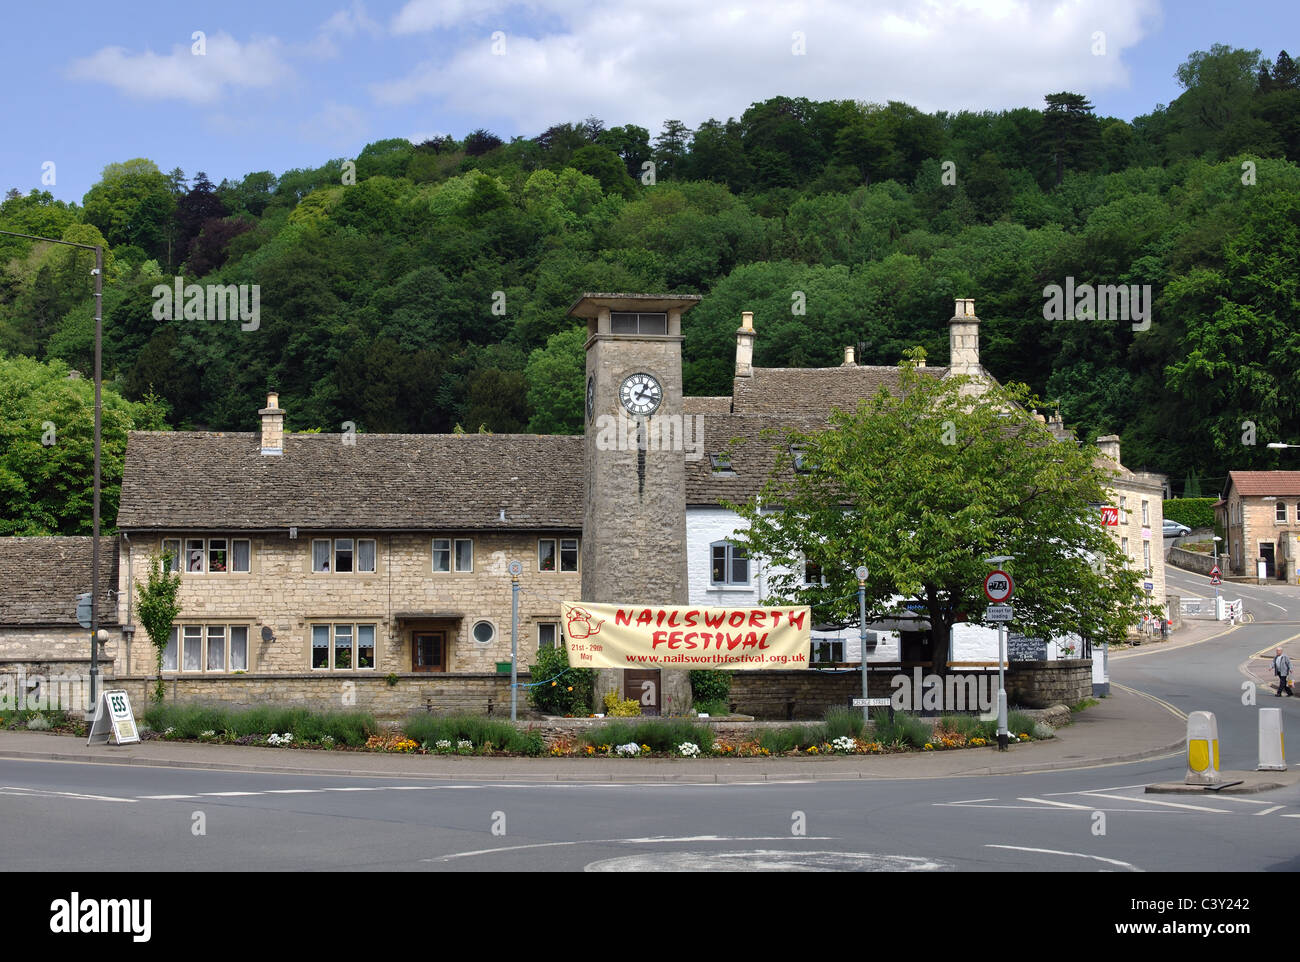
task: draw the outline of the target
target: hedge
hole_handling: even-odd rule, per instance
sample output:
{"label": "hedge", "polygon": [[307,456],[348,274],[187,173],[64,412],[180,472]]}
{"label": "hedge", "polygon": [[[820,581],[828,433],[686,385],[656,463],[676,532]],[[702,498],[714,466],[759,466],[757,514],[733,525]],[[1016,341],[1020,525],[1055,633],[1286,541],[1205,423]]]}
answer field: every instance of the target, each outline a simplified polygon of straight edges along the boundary
{"label": "hedge", "polygon": [[1163,500],[1163,515],[1166,520],[1173,520],[1194,529],[1201,528],[1213,528],[1215,523],[1213,506],[1217,498],[1180,498]]}

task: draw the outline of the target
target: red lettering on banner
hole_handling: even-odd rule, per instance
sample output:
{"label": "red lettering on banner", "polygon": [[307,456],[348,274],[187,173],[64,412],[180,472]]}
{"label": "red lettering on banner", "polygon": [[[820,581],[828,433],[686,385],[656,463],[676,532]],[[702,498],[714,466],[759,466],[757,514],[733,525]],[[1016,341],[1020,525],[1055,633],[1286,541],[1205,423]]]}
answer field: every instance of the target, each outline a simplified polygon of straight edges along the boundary
{"label": "red lettering on banner", "polygon": [[770,613],[772,616],[773,621],[772,626],[774,628],[779,627],[780,622],[783,612],[779,610],[772,610]]}
{"label": "red lettering on banner", "polygon": [[649,609],[644,609],[637,615],[637,626],[648,626],[653,621],[652,615]]}
{"label": "red lettering on banner", "polygon": [[722,627],[726,617],[725,611],[714,614],[707,612],[703,614],[704,620],[706,625],[711,628],[717,628]]}
{"label": "red lettering on banner", "polygon": [[615,614],[615,621],[616,625],[621,625],[630,626],[631,622],[631,617],[629,613],[621,608],[617,608]]}
{"label": "red lettering on banner", "polygon": [[668,634],[669,641],[668,646],[670,650],[674,650],[679,647],[682,641],[682,632],[678,631],[674,631]]}
{"label": "red lettering on banner", "polygon": [[684,622],[687,627],[693,627],[698,624],[699,610],[691,610],[686,613]]}
{"label": "red lettering on banner", "polygon": [[733,635],[729,633],[726,636],[727,646],[729,651],[732,650],[743,642],[744,638],[743,634],[739,634]]}
{"label": "red lettering on banner", "polygon": [[695,632],[687,632],[684,637],[685,647],[688,649],[694,649],[699,647],[696,642],[691,640],[699,636],[699,633]]}
{"label": "red lettering on banner", "polygon": [[734,611],[727,616],[728,624],[732,627],[739,627],[744,625],[746,620],[746,615],[744,611]]}
{"label": "red lettering on banner", "polygon": [[755,627],[762,626],[765,620],[765,612],[759,608],[755,608],[750,610],[748,623],[750,627]]}
{"label": "red lettering on banner", "polygon": [[652,649],[656,648],[667,640],[667,632],[661,631],[655,631],[652,635]]}
{"label": "red lettering on banner", "polygon": [[808,613],[807,609],[797,612],[791,611],[788,616],[788,623],[789,627],[797,629],[803,629]]}

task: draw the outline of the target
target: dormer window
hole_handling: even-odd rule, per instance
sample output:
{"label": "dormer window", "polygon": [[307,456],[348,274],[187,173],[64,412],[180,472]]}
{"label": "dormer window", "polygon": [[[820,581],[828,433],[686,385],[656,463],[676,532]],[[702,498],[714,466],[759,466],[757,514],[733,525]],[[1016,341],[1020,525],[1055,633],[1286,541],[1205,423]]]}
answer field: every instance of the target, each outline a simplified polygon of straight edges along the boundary
{"label": "dormer window", "polygon": [[731,476],[735,476],[730,454],[718,454],[710,455],[712,473],[716,475]]}
{"label": "dormer window", "polygon": [[808,473],[812,471],[814,467],[813,463],[809,459],[807,448],[801,445],[795,445],[790,447],[790,453],[793,460],[794,470],[798,473]]}
{"label": "dormer window", "polygon": [[618,334],[647,335],[664,335],[668,334],[666,313],[644,313],[610,312],[611,333]]}

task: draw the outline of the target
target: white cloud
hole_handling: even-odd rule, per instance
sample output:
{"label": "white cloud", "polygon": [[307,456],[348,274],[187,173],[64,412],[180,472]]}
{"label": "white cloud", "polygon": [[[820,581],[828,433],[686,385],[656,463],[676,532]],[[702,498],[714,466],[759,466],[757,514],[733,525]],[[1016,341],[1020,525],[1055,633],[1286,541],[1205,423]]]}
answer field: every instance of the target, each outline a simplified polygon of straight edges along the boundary
{"label": "white cloud", "polygon": [[[708,118],[738,115],[749,103],[777,95],[872,101],[903,100],[924,110],[990,109],[1041,104],[1044,94],[1068,89],[1090,95],[1129,83],[1122,55],[1158,23],[1158,0],[883,0],[866,5],[857,0],[826,0],[817,4],[772,0],[719,5],[683,0],[608,0],[582,7],[559,0],[529,0],[525,3],[410,0],[394,18],[390,29],[399,34],[454,30],[460,47],[412,68],[406,75],[371,87],[375,100],[388,105],[429,101],[466,115],[508,117],[522,130],[540,131],[554,122],[578,120],[591,114],[658,130],[666,118],[682,119],[691,127]],[[505,30],[505,56],[493,54],[492,30]],[[1095,31],[1105,32],[1106,55],[1092,55]],[[515,33],[508,24],[526,20],[548,28]],[[805,55],[794,55],[795,32],[802,34]]]}
{"label": "white cloud", "polygon": [[306,55],[318,59],[332,59],[340,55],[338,41],[350,39],[360,33],[365,33],[373,37],[383,34],[383,27],[376,21],[370,18],[362,2],[355,0],[350,7],[336,12],[321,25],[315,37],[301,48]]}
{"label": "white cloud", "polygon": [[76,60],[69,67],[70,77],[107,84],[130,96],[148,99],[177,99],[199,104],[216,102],[229,88],[267,88],[290,81],[294,73],[281,61],[281,46],[275,38],[257,38],[242,44],[223,31],[204,38],[206,53],[194,54],[192,46],[179,44],[166,54],[156,54],[152,51],[133,53],[121,47],[105,47],[87,57]]}

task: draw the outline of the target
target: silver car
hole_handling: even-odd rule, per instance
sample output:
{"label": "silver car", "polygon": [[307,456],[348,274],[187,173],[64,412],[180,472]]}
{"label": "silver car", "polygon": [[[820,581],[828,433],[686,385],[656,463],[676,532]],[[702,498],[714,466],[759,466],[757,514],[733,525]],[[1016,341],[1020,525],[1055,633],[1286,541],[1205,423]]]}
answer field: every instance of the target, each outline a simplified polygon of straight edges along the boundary
{"label": "silver car", "polygon": [[1167,538],[1170,537],[1178,537],[1190,534],[1192,529],[1175,521],[1171,520],[1164,520],[1163,525],[1163,536]]}

